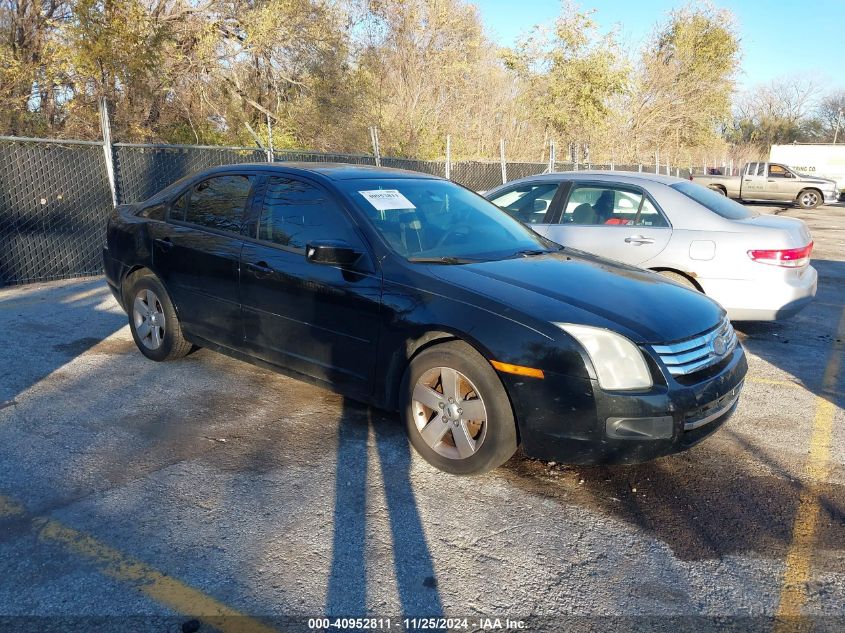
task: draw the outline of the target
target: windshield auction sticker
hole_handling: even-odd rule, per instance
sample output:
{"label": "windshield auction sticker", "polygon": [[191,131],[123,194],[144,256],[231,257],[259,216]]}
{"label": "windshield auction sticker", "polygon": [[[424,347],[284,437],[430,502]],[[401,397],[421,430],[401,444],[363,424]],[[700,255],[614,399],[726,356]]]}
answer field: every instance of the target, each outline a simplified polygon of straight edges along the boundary
{"label": "windshield auction sticker", "polygon": [[416,209],[415,205],[408,200],[402,193],[395,189],[391,190],[380,190],[358,191],[374,208],[380,211],[407,209]]}

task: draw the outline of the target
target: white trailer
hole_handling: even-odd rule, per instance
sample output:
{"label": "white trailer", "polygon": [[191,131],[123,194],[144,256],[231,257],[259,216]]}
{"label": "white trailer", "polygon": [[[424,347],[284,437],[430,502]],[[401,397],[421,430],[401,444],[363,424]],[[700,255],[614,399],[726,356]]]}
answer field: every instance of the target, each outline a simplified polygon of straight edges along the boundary
{"label": "white trailer", "polygon": [[789,144],[787,145],[772,145],[770,153],[770,161],[785,164],[797,172],[819,177],[834,179],[840,192],[845,192],[845,144]]}

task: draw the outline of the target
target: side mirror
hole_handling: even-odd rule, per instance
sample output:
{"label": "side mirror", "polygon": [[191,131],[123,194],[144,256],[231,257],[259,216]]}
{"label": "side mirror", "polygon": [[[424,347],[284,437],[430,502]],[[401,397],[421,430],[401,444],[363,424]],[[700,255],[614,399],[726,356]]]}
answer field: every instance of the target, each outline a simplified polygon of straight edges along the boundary
{"label": "side mirror", "polygon": [[548,201],[541,199],[535,199],[533,203],[533,210],[535,213],[546,212],[548,208]]}
{"label": "side mirror", "polygon": [[322,240],[313,242],[307,244],[306,249],[306,260],[312,263],[339,266],[345,266],[352,265],[360,259],[362,253],[354,248],[346,242],[339,240]]}
{"label": "side mirror", "polygon": [[785,172],[784,175],[785,178],[795,178],[795,176],[793,173],[789,172]]}

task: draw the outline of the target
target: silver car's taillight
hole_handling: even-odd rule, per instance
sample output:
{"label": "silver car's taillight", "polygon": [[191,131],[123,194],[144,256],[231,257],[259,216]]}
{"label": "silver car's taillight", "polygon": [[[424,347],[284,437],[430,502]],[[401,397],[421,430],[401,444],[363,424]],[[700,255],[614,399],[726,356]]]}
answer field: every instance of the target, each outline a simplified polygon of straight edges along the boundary
{"label": "silver car's taillight", "polygon": [[793,268],[803,267],[809,263],[811,253],[814,243],[811,241],[807,246],[798,248],[773,250],[749,250],[748,254],[751,259],[757,262],[767,264]]}

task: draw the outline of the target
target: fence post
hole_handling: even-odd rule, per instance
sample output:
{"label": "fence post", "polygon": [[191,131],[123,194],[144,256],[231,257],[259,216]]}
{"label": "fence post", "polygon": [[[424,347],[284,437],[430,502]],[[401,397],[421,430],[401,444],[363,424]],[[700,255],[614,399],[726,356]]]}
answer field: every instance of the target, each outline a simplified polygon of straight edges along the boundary
{"label": "fence post", "polygon": [[655,174],[659,174],[659,169],[660,165],[659,160],[659,149],[655,149]]}
{"label": "fence post", "polygon": [[550,139],[549,158],[548,173],[552,173],[555,171],[556,157],[556,145],[554,139]]}
{"label": "fence post", "polygon": [[643,167],[641,163],[638,163],[638,172],[642,173],[642,169]]}
{"label": "fence post", "polygon": [[446,135],[446,151],[445,174],[445,178],[450,181],[451,177],[451,135]]}
{"label": "fence post", "polygon": [[99,104],[101,129],[102,133],[106,172],[114,207],[118,205],[117,198],[115,174],[113,156],[113,152],[106,98],[102,97]]}
{"label": "fence post", "polygon": [[267,161],[271,163],[274,162],[274,157],[273,138],[272,129],[271,118],[268,113],[266,116],[268,131],[268,142],[267,157]]}
{"label": "fence post", "polygon": [[375,126],[371,126],[370,129],[371,140],[373,149],[373,153],[375,160],[375,166],[379,167],[381,166],[380,159],[380,152],[378,134],[378,128]]}
{"label": "fence post", "polygon": [[507,182],[507,169],[505,157],[505,141],[502,137],[500,140],[500,154],[501,170],[502,182],[503,184]]}

